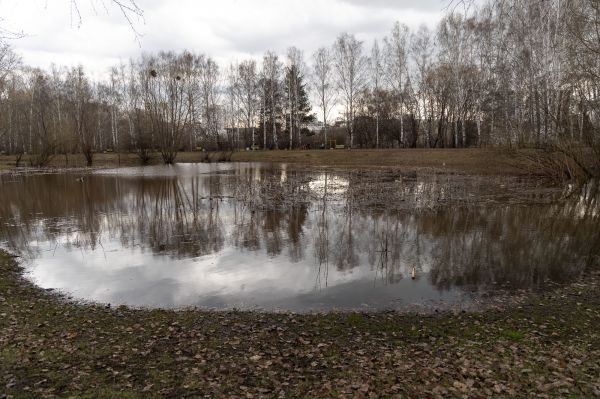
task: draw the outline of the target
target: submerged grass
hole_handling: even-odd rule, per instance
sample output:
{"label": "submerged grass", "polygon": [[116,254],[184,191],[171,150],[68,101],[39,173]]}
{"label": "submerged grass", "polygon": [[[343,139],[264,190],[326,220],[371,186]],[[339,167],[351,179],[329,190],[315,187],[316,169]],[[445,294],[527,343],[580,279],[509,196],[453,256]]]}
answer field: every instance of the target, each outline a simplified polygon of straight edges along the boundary
{"label": "submerged grass", "polygon": [[145,310],[74,303],[59,295],[37,288],[21,276],[22,271],[16,259],[0,251],[0,397],[43,397],[61,396],[125,398],[164,396],[249,397],[289,396],[293,397],[372,396],[435,397],[506,397],[539,395],[543,397],[591,397],[600,395],[600,275],[597,268],[589,272],[584,280],[545,294],[532,294],[520,304],[479,313],[421,315],[392,313],[275,314],[246,312],[229,312]]}
{"label": "submerged grass", "polygon": [[[202,152],[180,152],[176,159],[176,163],[209,162],[265,162],[288,163],[346,168],[399,168],[404,170],[439,173],[449,173],[495,175],[522,175],[530,173],[519,166],[519,158],[515,152],[510,152],[499,149],[483,148],[470,148],[466,149],[381,149],[325,150],[223,151],[206,153]],[[141,164],[138,156],[133,153],[99,153],[94,155],[94,167],[136,166]],[[56,168],[86,167],[86,161],[81,154],[71,154],[66,157],[62,155],[53,156],[47,166]],[[14,168],[15,162],[14,156],[0,156],[0,168]],[[161,157],[155,152],[151,157],[150,164],[161,164]],[[31,164],[29,157],[23,157],[22,166]],[[534,150],[520,150],[521,153],[537,152]]]}

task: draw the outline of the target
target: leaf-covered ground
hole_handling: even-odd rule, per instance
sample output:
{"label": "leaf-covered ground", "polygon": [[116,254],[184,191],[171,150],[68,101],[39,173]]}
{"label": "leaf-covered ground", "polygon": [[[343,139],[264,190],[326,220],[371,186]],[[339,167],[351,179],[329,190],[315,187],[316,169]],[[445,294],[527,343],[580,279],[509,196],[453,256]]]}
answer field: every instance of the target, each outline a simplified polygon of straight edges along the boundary
{"label": "leaf-covered ground", "polygon": [[532,295],[519,305],[479,313],[439,314],[429,316],[393,313],[308,315],[189,311],[136,310],[70,303],[58,296],[35,287],[20,276],[21,269],[15,260],[0,252],[0,397],[150,397],[154,396],[195,397],[458,397],[600,397],[600,274],[595,268],[582,281],[546,294]]}

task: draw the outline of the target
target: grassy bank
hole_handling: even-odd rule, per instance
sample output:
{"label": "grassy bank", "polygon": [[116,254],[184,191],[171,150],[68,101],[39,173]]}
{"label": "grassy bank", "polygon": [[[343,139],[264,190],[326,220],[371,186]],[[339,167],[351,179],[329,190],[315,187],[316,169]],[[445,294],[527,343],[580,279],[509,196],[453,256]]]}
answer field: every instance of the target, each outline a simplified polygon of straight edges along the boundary
{"label": "grassy bank", "polygon": [[245,152],[235,153],[232,159],[240,161],[259,161],[297,163],[316,165],[347,167],[393,167],[407,170],[428,171],[443,173],[488,174],[500,175],[525,173],[518,166],[519,161],[515,153],[493,149],[411,149],[389,150],[328,150]]}
{"label": "grassy bank", "polygon": [[590,397],[600,395],[600,274],[592,272],[580,282],[543,295],[531,295],[518,306],[481,313],[442,314],[429,316],[403,315],[397,313],[308,315],[189,311],[139,310],[69,303],[57,295],[37,288],[20,277],[21,270],[15,259],[0,253],[0,394],[17,397],[69,396],[94,397],[147,397],[156,396],[259,397],[263,396],[308,397],[344,396],[469,397],[525,397],[534,394],[549,397]]}
{"label": "grassy bank", "polygon": [[[405,170],[428,171],[443,173],[455,173],[497,175],[517,175],[525,173],[519,166],[519,157],[514,153],[493,149],[474,149],[411,149],[389,150],[342,150],[272,151],[241,151],[225,156],[233,161],[298,163],[312,165],[338,167],[373,167],[400,168]],[[94,158],[94,166],[101,167],[134,166],[139,164],[139,158],[134,154],[96,154]],[[66,157],[62,155],[53,157],[49,165],[53,167],[81,167],[87,165],[82,155],[76,154]],[[182,163],[201,162],[207,155],[201,152],[184,152],[178,154],[176,161]],[[14,167],[14,157],[0,155],[0,168]],[[223,157],[218,153],[212,153],[208,155],[213,161]],[[160,157],[157,153],[153,158],[152,163],[156,164],[160,163]],[[27,156],[22,159],[22,165],[28,165]]]}

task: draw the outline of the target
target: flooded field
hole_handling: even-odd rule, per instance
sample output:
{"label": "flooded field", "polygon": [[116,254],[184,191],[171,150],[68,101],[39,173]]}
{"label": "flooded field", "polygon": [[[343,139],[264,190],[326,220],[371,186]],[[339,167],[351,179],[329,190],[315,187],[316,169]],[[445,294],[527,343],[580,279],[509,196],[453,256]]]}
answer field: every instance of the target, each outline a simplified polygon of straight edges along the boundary
{"label": "flooded field", "polygon": [[536,181],[508,178],[402,174],[396,171],[343,171],[251,163],[224,164],[193,164],[81,172],[0,174],[0,247],[23,257],[27,277],[43,288],[60,290],[77,299],[145,307],[198,307],[305,311],[452,308],[473,308],[485,296],[543,288],[575,279],[584,272],[589,255],[600,253],[600,202],[597,182],[580,189],[550,188]]}

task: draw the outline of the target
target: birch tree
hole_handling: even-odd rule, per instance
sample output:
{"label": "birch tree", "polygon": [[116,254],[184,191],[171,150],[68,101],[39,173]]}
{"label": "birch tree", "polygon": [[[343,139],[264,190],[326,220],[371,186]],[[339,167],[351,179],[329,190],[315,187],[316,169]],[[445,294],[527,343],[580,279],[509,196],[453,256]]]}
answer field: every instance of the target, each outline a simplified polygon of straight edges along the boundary
{"label": "birch tree", "polygon": [[284,89],[287,102],[287,112],[286,123],[289,135],[289,144],[288,144],[290,151],[293,147],[295,126],[297,128],[297,120],[299,101],[299,97],[303,63],[303,53],[295,47],[288,48],[287,56],[286,75],[284,85]]}
{"label": "birch tree", "polygon": [[[265,147],[266,145],[266,135],[267,125],[270,125],[272,144],[275,149],[279,149],[277,130],[277,119],[278,115],[281,111],[280,96],[281,98],[281,77],[282,65],[278,57],[274,52],[268,51],[263,58],[263,69],[265,88],[265,100],[267,104],[265,104],[265,120],[264,124],[265,134]],[[267,112],[269,115],[269,120],[270,124],[267,123],[266,116]]]}
{"label": "birch tree", "polygon": [[427,125],[426,129],[427,135],[425,142],[425,146],[431,146],[433,131],[433,112],[430,99],[430,92],[427,78],[432,66],[433,44],[431,33],[427,27],[423,25],[419,27],[416,33],[412,34],[410,40],[410,53],[414,66],[414,76],[412,80],[415,87],[415,92],[418,114],[421,121]]}
{"label": "birch tree", "polygon": [[257,94],[258,75],[257,74],[256,61],[252,60],[245,60],[238,67],[237,87],[240,100],[241,107],[245,117],[246,126],[251,132],[251,145],[254,147],[256,143],[255,140],[255,119],[258,99]]}
{"label": "birch tree", "polygon": [[219,119],[220,97],[221,88],[220,87],[220,72],[217,64],[212,58],[208,57],[201,60],[200,67],[200,91],[202,98],[204,126],[208,138],[216,144],[217,150],[221,144],[219,134]]}
{"label": "birch tree", "polygon": [[371,50],[371,56],[369,60],[369,69],[372,87],[375,110],[376,128],[376,141],[375,146],[379,149],[379,135],[380,117],[381,97],[382,81],[384,70],[383,58],[377,40],[375,40]]}
{"label": "birch tree", "polygon": [[405,145],[404,116],[405,93],[404,92],[405,82],[407,75],[407,43],[409,35],[409,30],[406,25],[396,22],[389,36],[384,39],[386,77],[389,85],[399,100],[399,109],[398,111],[400,123],[400,130],[399,141],[401,145]]}
{"label": "birch tree", "polygon": [[330,113],[335,104],[335,92],[332,59],[330,51],[324,47],[320,47],[313,55],[313,88],[318,101],[318,106],[322,112],[324,144],[325,148],[328,148],[327,124]]}
{"label": "birch tree", "polygon": [[366,80],[366,74],[367,60],[363,53],[363,43],[355,38],[353,34],[343,33],[337,39],[333,46],[334,62],[334,67],[336,72],[337,86],[341,94],[345,109],[345,117],[348,128],[349,140],[349,147],[353,148],[354,132],[354,125],[356,113],[356,106],[357,98],[365,86]]}

